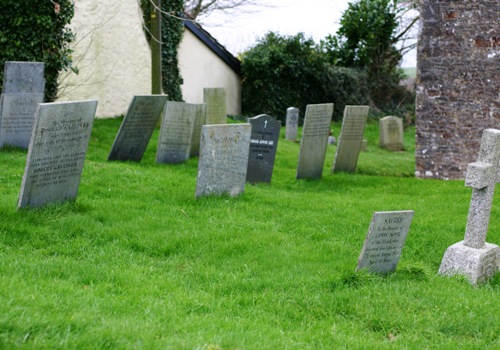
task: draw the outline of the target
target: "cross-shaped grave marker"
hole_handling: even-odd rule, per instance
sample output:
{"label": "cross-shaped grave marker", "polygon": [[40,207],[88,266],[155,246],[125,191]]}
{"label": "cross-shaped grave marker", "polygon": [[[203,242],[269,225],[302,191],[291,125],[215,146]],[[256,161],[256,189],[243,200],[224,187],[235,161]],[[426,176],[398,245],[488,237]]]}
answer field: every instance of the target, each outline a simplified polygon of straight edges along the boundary
{"label": "cross-shaped grave marker", "polygon": [[492,129],[486,129],[483,133],[478,161],[468,165],[465,186],[473,188],[473,192],[470,206],[464,240],[449,247],[445,253],[439,270],[440,274],[450,275],[455,274],[464,274],[473,285],[482,282],[492,277],[500,268],[500,249],[497,245],[486,243],[486,238],[495,186],[500,180],[500,130]]}

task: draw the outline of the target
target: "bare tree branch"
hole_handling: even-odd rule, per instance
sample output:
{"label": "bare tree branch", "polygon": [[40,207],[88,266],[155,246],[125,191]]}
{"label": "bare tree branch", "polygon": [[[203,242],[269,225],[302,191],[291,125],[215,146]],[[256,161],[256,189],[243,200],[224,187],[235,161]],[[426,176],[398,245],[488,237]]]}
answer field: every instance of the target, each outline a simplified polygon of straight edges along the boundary
{"label": "bare tree branch", "polygon": [[258,7],[266,6],[263,0],[185,0],[184,3],[184,9],[187,14],[193,19],[197,19],[205,17],[216,11],[221,12],[232,12],[241,11],[250,12],[252,7],[260,6]]}

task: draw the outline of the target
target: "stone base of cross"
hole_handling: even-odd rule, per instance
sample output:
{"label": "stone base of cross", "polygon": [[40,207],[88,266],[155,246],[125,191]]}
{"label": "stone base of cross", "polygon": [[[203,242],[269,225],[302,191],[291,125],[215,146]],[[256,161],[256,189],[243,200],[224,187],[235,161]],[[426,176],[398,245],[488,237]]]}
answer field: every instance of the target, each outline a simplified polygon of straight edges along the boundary
{"label": "stone base of cross", "polygon": [[500,247],[486,242],[486,238],[495,186],[500,180],[500,130],[492,129],[487,129],[483,133],[478,161],[468,165],[465,185],[474,189],[469,210],[465,236],[464,240],[449,247],[445,253],[439,270],[440,274],[448,275],[459,274],[463,275],[474,285],[484,282],[493,277],[500,269]]}

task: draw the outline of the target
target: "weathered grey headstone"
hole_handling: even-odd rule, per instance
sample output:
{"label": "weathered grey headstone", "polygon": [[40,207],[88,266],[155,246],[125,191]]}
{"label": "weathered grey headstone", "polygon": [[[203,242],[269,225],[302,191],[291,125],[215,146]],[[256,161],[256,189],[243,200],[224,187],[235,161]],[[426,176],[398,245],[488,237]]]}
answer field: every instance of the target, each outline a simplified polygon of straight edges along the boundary
{"label": "weathered grey headstone", "polygon": [[16,146],[23,148],[28,148],[33,126],[33,122],[38,104],[44,102],[44,90],[45,86],[44,71],[44,63],[40,62],[16,62],[6,61],[4,69],[4,77],[2,91],[2,95],[0,99],[0,147],[6,144]]}
{"label": "weathered grey headstone", "polygon": [[387,149],[393,151],[404,151],[403,128],[403,124],[402,119],[394,116],[387,116],[379,120],[379,147]]}
{"label": "weathered grey headstone", "polygon": [[326,153],[327,145],[334,105],[332,103],[328,104],[323,104],[307,105],[306,110],[302,134],[296,179],[314,179],[321,178]]}
{"label": "weathered grey headstone", "polygon": [[266,183],[270,183],[271,181],[280,132],[281,122],[276,120],[270,116],[265,114],[250,118],[246,121],[252,125],[249,155],[246,180],[252,184],[261,182]]}
{"label": "weathered grey headstone", "polygon": [[374,212],[367,235],[364,242],[358,262],[356,270],[364,268],[376,273],[385,274],[395,271],[399,261],[412,220],[414,215],[414,211],[395,211],[391,212]]}
{"label": "weathered grey headstone", "polygon": [[206,125],[202,127],[200,149],[200,156],[198,166],[198,172],[196,188],[196,197],[212,195],[228,194],[233,197],[241,194],[244,190],[249,152],[249,148],[251,132],[251,124],[226,124],[224,125]]}
{"label": "weathered grey headstone", "polygon": [[164,109],[163,118],[158,143],[156,162],[174,164],[185,162],[189,159],[195,119],[195,113],[199,106],[180,102],[167,101]]}
{"label": "weathered grey headstone", "polygon": [[366,122],[369,110],[369,106],[346,106],[345,108],[341,131],[339,138],[334,162],[332,172],[355,172],[359,156]]}
{"label": "weathered grey headstone", "polygon": [[152,134],[162,114],[163,109],[167,99],[167,95],[145,95],[141,96],[134,96],[130,104],[127,112],[123,120],[107,160],[120,160],[125,161],[127,160],[139,162],[143,156]]}
{"label": "weathered grey headstone", "polygon": [[226,124],[227,122],[226,92],[224,88],[204,88],[204,101],[207,107],[206,116],[206,125],[221,124]]}
{"label": "weathered grey headstone", "polygon": [[206,124],[206,104],[196,104],[194,124],[190,154],[190,157],[195,157],[199,156],[200,148],[200,144],[201,130],[202,126]]}
{"label": "weathered grey headstone", "polygon": [[27,160],[18,202],[18,208],[40,206],[54,202],[62,202],[76,199],[81,176],[88,146],[94,118],[97,106],[97,101],[80,101],[76,102],[50,103],[40,104],[35,117],[32,135],[29,146]]}
{"label": "weathered grey headstone", "polygon": [[299,109],[294,107],[291,107],[287,109],[286,118],[286,126],[285,137],[286,139],[291,141],[295,141],[297,137],[298,126],[299,122]]}
{"label": "weathered grey headstone", "polygon": [[459,274],[465,275],[472,285],[481,283],[491,278],[500,268],[500,247],[494,244],[486,243],[486,239],[495,187],[496,183],[500,182],[500,130],[492,129],[486,129],[483,133],[478,161],[473,163],[469,163],[466,175],[465,186],[473,188],[473,191],[468,216],[464,240],[449,247],[445,253],[439,270],[440,274],[448,275]]}

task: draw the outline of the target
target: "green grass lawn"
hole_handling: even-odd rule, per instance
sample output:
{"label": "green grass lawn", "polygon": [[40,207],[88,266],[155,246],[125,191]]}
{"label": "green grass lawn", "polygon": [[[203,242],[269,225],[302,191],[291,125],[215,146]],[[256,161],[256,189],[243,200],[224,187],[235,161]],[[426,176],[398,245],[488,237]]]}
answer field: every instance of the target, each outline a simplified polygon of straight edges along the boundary
{"label": "green grass lawn", "polygon": [[[446,247],[463,239],[471,192],[462,182],[414,179],[414,127],[404,131],[406,152],[394,153],[378,149],[378,124],[370,123],[367,128],[368,150],[360,155],[357,174],[330,174],[336,147],[329,145],[321,181],[294,180],[300,144],[280,139],[272,185],[247,185],[243,196],[195,198],[197,158],[180,165],[155,164],[155,152],[158,134],[157,129],[141,163],[106,161],[121,120],[96,120],[77,201],[33,210],[15,210],[26,159],[26,151],[7,149],[0,150],[0,349],[260,349],[500,349],[500,277],[480,287],[473,287],[462,277],[438,277],[437,271]],[[373,211],[414,210],[415,214],[397,272],[384,277],[354,271]],[[488,242],[500,243],[500,202],[495,199]],[[333,133],[337,136],[341,126],[335,124]]]}

